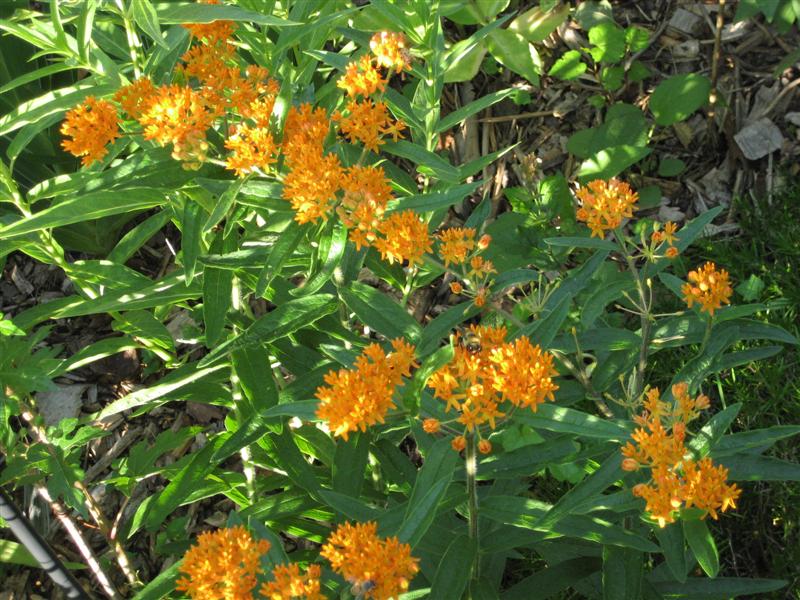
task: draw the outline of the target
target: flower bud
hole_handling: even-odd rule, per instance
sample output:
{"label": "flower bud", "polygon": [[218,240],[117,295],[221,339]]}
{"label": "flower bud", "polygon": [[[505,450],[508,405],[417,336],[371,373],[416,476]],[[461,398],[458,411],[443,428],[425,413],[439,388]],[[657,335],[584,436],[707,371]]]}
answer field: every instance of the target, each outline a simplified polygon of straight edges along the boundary
{"label": "flower bud", "polygon": [[423,430],[427,433],[432,434],[440,432],[440,424],[439,420],[432,418],[423,420]]}
{"label": "flower bud", "polygon": [[460,452],[465,449],[466,445],[466,440],[464,436],[459,436],[454,438],[451,442],[452,449],[456,451]]}

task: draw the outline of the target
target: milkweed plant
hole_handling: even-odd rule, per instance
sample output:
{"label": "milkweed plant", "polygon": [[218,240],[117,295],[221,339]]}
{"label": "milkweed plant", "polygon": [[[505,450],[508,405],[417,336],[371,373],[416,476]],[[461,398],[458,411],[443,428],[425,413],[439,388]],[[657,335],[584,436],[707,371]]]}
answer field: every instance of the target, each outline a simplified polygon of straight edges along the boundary
{"label": "milkweed plant", "polygon": [[[496,103],[526,101],[519,89],[500,87],[448,113],[441,108],[450,75],[505,22],[492,19],[458,41],[444,32],[459,3],[375,0],[363,7],[340,0],[219,3],[62,2],[17,11],[0,22],[6,41],[32,48],[37,57],[1,93],[22,99],[0,119],[7,160],[0,164],[0,256],[19,253],[62,270],[71,285],[68,295],[21,308],[4,320],[0,446],[7,457],[0,481],[7,486],[43,484],[74,514],[96,523],[103,540],[101,567],[126,597],[216,599],[429,598],[545,598],[569,589],[587,598],[730,597],[781,588],[781,581],[723,577],[709,522],[730,517],[751,480],[782,478],[789,465],[763,454],[775,442],[799,431],[789,426],[730,433],[740,405],[725,405],[709,376],[778,352],[781,346],[742,345],[749,340],[797,343],[786,331],[750,318],[764,306],[737,303],[725,265],[693,263],[682,255],[721,211],[714,208],[682,224],[658,221],[640,203],[635,173],[537,173],[523,183],[544,212],[560,202],[559,219],[546,218],[536,239],[524,238],[498,217],[498,204],[482,175],[508,148],[456,165],[441,140]],[[104,399],[96,411],[44,428],[36,397],[64,377],[108,356],[137,351],[145,373],[133,388]],[[181,414],[187,402],[216,406],[223,418],[208,424],[167,423],[110,461],[87,485],[87,446],[117,429]],[[107,332],[77,350],[48,343],[54,321],[84,323],[100,314],[109,322]],[[123,503],[111,531],[87,488],[101,483]],[[653,358],[677,348],[684,350],[683,368],[654,384]],[[33,151],[60,157],[49,164],[28,164]],[[163,266],[137,271],[141,253]]]}

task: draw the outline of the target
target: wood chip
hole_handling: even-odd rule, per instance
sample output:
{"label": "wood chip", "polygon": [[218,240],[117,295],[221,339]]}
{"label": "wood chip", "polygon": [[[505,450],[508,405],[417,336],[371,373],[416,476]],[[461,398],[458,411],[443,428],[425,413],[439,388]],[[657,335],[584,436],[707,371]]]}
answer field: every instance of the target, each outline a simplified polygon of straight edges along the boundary
{"label": "wood chip", "polygon": [[673,15],[668,24],[668,29],[672,31],[680,34],[686,37],[694,37],[701,31],[703,24],[703,19],[695,13],[682,8],[678,8]]}
{"label": "wood chip", "polygon": [[749,160],[757,160],[764,157],[770,153],[778,150],[783,146],[784,138],[781,132],[769,118],[763,118],[745,127],[734,136],[735,141],[745,157]]}

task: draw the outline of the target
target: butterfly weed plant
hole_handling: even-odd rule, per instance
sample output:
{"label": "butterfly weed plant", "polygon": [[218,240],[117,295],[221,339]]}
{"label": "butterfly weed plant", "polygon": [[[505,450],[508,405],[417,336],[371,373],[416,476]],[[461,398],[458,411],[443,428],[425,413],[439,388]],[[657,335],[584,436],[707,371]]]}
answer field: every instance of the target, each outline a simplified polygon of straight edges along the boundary
{"label": "butterfly weed plant", "polygon": [[[509,149],[456,165],[439,149],[442,134],[517,91],[500,89],[443,115],[441,101],[445,82],[457,79],[473,49],[486,45],[507,69],[527,76],[507,45],[524,38],[490,14],[471,36],[453,43],[444,36],[446,18],[473,14],[453,2],[375,0],[363,8],[340,2],[132,3],[51,2],[44,13],[21,9],[0,23],[8,38],[35,48],[41,65],[4,84],[3,94],[49,77],[54,89],[22,102],[0,118],[8,161],[0,162],[0,256],[20,253],[63,270],[75,293],[14,312],[0,330],[0,446],[7,457],[0,482],[10,488],[43,486],[83,522],[97,526],[107,596],[155,598],[545,598],[571,589],[588,598],[734,597],[781,589],[782,580],[719,577],[719,553],[706,522],[732,514],[749,480],[795,478],[798,467],[764,455],[772,443],[800,432],[795,425],[726,434],[741,406],[721,406],[705,382],[710,375],[778,352],[778,345],[732,350],[742,339],[797,343],[785,330],[747,318],[763,307],[736,303],[726,265],[692,264],[685,279],[672,273],[683,252],[720,212],[715,208],[680,226],[641,218],[639,193],[624,177],[584,175],[565,185],[570,235],[548,236],[540,249],[550,268],[504,267],[524,239],[490,233],[494,212],[477,174]],[[136,350],[151,375],[134,390],[105,400],[100,410],[49,428],[42,424],[36,395],[63,377],[110,355]],[[226,416],[217,426],[174,427],[118,453],[95,477],[123,500],[117,515],[103,514],[87,486],[87,443],[190,402],[220,406]],[[107,315],[111,333],[73,352],[47,345],[49,321]],[[127,263],[165,227],[175,231],[164,270],[144,275]],[[693,352],[665,391],[649,385],[651,356],[678,346]],[[74,156],[39,170],[20,160],[47,145]],[[509,584],[508,562],[522,555],[538,556],[544,566]],[[442,306],[435,315],[414,310],[424,291],[438,288]],[[671,293],[685,304],[674,314],[655,314],[655,298]],[[553,29],[569,15],[568,5],[541,4]],[[196,517],[212,508],[226,513],[208,527]],[[560,496],[542,494],[542,481],[563,481]]]}

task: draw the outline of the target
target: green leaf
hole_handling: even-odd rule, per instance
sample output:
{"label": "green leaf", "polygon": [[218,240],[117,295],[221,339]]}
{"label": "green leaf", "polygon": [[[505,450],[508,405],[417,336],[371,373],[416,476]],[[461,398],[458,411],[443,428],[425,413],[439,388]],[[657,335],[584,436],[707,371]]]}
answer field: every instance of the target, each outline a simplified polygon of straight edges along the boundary
{"label": "green leaf", "polygon": [[685,537],[694,555],[704,572],[710,577],[714,578],[718,574],[720,566],[718,552],[713,538],[705,521],[698,518],[689,518],[682,516],[681,520]]}
{"label": "green leaf", "polygon": [[625,42],[629,52],[634,53],[640,52],[647,48],[650,37],[650,33],[644,28],[636,26],[632,26],[625,29]]}
{"label": "green leaf", "polygon": [[140,211],[167,203],[164,190],[144,187],[110,191],[99,191],[81,195],[66,201],[61,202],[34,214],[30,217],[21,219],[0,229],[0,238],[11,238],[42,230],[90,220],[112,215]]}
{"label": "green leaf", "polygon": [[552,246],[574,248],[585,248],[604,249],[612,252],[619,250],[619,246],[615,243],[611,241],[603,239],[590,237],[558,237],[554,238],[545,238],[544,242]]}
{"label": "green leaf", "polygon": [[206,368],[198,368],[198,363],[189,363],[162,378],[159,383],[151,387],[138,390],[119,399],[106,406],[97,415],[97,420],[144,405],[148,404],[182,387],[199,380],[227,366],[222,364]]}
{"label": "green leaf", "polygon": [[549,72],[549,75],[565,81],[575,79],[584,73],[588,67],[581,59],[582,55],[578,50],[570,50],[565,53],[554,63]]}
{"label": "green leaf", "polygon": [[[202,224],[203,226],[202,216],[203,212],[200,204],[188,198],[186,198],[181,226],[181,244],[182,260],[187,283],[190,283],[194,277],[197,259],[203,250]],[[218,248],[215,252],[219,252]]]}
{"label": "green leaf", "polygon": [[278,392],[272,372],[268,350],[263,347],[251,347],[237,350],[232,353],[232,365],[235,373],[238,377],[242,390],[254,411],[260,412],[277,405],[279,398]]}
{"label": "green leaf", "polygon": [[669,570],[678,581],[682,582],[686,581],[687,568],[685,546],[686,546],[683,529],[675,524],[671,524],[662,528],[657,526],[653,527],[653,531],[666,561]]}
{"label": "green leaf", "polygon": [[458,454],[452,450],[449,439],[443,438],[436,441],[427,453],[422,467],[417,476],[405,513],[402,524],[396,534],[400,540],[408,543],[414,548],[424,535],[433,521],[439,503],[451,481],[457,463],[460,459]]}
{"label": "green leaf", "polygon": [[549,504],[533,499],[514,496],[496,495],[482,499],[479,506],[481,516],[498,522],[533,531],[539,534],[531,536],[531,542],[560,537],[569,537],[586,540],[597,543],[636,549],[645,552],[658,552],[658,547],[647,539],[619,525],[585,515],[567,514],[552,523],[542,523],[542,517],[552,508]]}
{"label": "green leaf", "polygon": [[606,180],[616,176],[629,167],[643,159],[651,153],[652,149],[640,146],[632,146],[628,144],[609,147],[599,151],[582,163],[578,172],[578,178],[580,182],[585,183],[594,179],[602,179]]}
{"label": "green leaf", "polygon": [[141,338],[169,352],[174,352],[174,342],[172,337],[166,327],[148,311],[142,310],[136,310],[134,311],[127,311],[116,318],[113,325],[115,330],[121,331],[135,337]]}
{"label": "green leaf", "polygon": [[233,351],[248,348],[264,345],[290,334],[297,330],[309,325],[335,310],[336,306],[333,295],[328,294],[321,294],[292,300],[283,303],[274,310],[261,317],[240,334],[228,340],[216,348],[198,363],[198,367],[205,367],[216,363]]}
{"label": "green leaf", "polygon": [[179,576],[179,572],[182,565],[182,560],[176,562],[160,573],[143,588],[136,593],[132,600],[160,600],[168,596],[175,589],[176,581]]}
{"label": "green leaf", "polygon": [[197,23],[209,23],[219,20],[226,20],[249,23],[256,23],[272,27],[279,27],[300,25],[301,24],[258,12],[247,10],[231,5],[222,5],[168,2],[170,3],[157,3],[153,7],[159,16],[161,23],[168,24]]}
{"label": "green leaf", "polygon": [[[714,444],[725,432],[736,417],[742,407],[742,403],[736,403],[715,414],[702,428],[687,445],[688,449],[692,451],[696,456],[701,458],[707,455]],[[677,379],[673,384],[681,382]]]}
{"label": "green leaf", "polygon": [[454,328],[463,322],[479,313],[480,309],[471,302],[465,302],[448,308],[429,322],[422,331],[417,348],[417,354],[419,358],[423,358],[435,351],[439,346],[442,340],[445,339]]}
{"label": "green leaf", "polygon": [[464,198],[476,190],[476,189],[485,182],[481,180],[472,183],[448,186],[447,191],[408,196],[409,197],[399,198],[388,203],[387,213],[398,211],[402,211],[410,209],[420,213],[431,212],[442,208],[446,208],[464,200]]}
{"label": "green leaf", "polygon": [[555,524],[565,516],[571,513],[574,508],[594,497],[601,495],[607,488],[622,478],[624,474],[622,470],[619,453],[614,452],[602,463],[598,469],[574,487],[564,494],[540,520],[539,526],[543,527]]}
{"label": "green leaf", "polygon": [[281,434],[269,436],[281,466],[286,472],[291,481],[313,495],[317,495],[321,488],[319,480],[309,464],[299,449],[290,428],[284,427]]}
{"label": "green leaf", "polygon": [[660,161],[658,169],[658,175],[662,177],[673,177],[679,175],[687,167],[683,160],[671,157],[665,157]]}
{"label": "green leaf", "polygon": [[440,121],[436,129],[437,134],[457,126],[471,116],[513,95],[517,91],[511,88],[508,88],[485,95],[450,113]]}
{"label": "green leaf", "polygon": [[[232,300],[233,271],[206,266],[203,275],[203,317],[205,325],[205,344],[207,348],[215,348],[223,334],[228,310],[231,308]],[[215,239],[211,247],[211,252],[222,252],[235,249],[238,236],[234,234],[223,240],[221,232]]]}
{"label": "green leaf", "polygon": [[729,469],[728,479],[734,481],[800,481],[800,464],[790,462],[767,456],[735,454],[720,457],[718,462]]}
{"label": "green leaf", "polygon": [[418,323],[406,310],[385,294],[370,286],[359,282],[354,282],[347,288],[339,288],[339,295],[347,307],[354,312],[358,319],[366,325],[390,339],[403,338],[412,343],[416,343],[421,334],[421,329]]}
{"label": "green leaf", "polygon": [[160,26],[158,14],[152,5],[149,0],[132,0],[131,6],[132,8],[132,15],[135,22],[145,33],[159,45],[167,49],[169,48],[162,36]]}
{"label": "green leaf", "polygon": [[276,241],[259,276],[255,291],[256,296],[262,297],[276,276],[278,275],[285,264],[289,259],[305,234],[307,228],[298,226],[293,221]]}
{"label": "green leaf", "polygon": [[569,14],[570,7],[568,3],[564,3],[551,10],[545,10],[540,6],[533,7],[517,17],[510,24],[508,28],[509,30],[522,36],[530,42],[534,43],[538,43],[543,41],[564,22]]}
{"label": "green leaf", "polygon": [[712,580],[700,577],[688,578],[685,583],[679,583],[664,581],[658,581],[652,582],[653,588],[664,597],[677,598],[690,598],[698,600],[728,600],[733,597],[745,596],[751,598],[787,587],[788,582],[782,580],[766,579],[731,578],[719,577]]}
{"label": "green leaf", "polygon": [[640,600],[642,596],[643,560],[644,556],[642,552],[635,550],[607,545],[602,548],[603,565],[601,582],[604,600]]}
{"label": "green leaf", "polygon": [[334,276],[334,272],[338,269],[344,255],[347,245],[347,229],[339,222],[331,221],[330,232],[326,231],[319,242],[319,251],[318,256],[321,261],[320,267],[299,287],[289,292],[294,296],[304,296],[315,293],[321,288]]}
{"label": "green leaf", "polygon": [[349,436],[348,441],[338,440],[336,444],[336,449],[332,465],[332,483],[334,491],[357,498],[360,496],[364,481],[370,443],[370,432],[357,432]]}
{"label": "green leaf", "polygon": [[578,436],[608,440],[623,441],[628,439],[630,432],[624,427],[612,421],[607,420],[573,409],[546,403],[539,405],[535,413],[524,411],[517,412],[514,417],[516,421],[527,424],[532,427],[562,433],[571,433]]}
{"label": "green leaf", "polygon": [[434,153],[426,150],[418,145],[404,140],[394,142],[387,142],[382,145],[382,150],[388,153],[399,157],[408,159],[418,166],[420,172],[431,176],[446,182],[456,184],[461,181],[460,171],[445,159]]}
{"label": "green leaf", "polygon": [[488,48],[494,58],[504,66],[525,78],[535,86],[539,86],[539,73],[541,69],[541,61],[533,45],[521,36],[506,29],[499,29],[491,32],[488,37]]}
{"label": "green leaf", "polygon": [[589,31],[589,40],[592,45],[589,52],[596,63],[611,64],[621,61],[625,53],[625,31],[612,22],[605,21],[592,27]]}
{"label": "green leaf", "polygon": [[694,73],[674,75],[658,85],[650,98],[649,107],[653,114],[658,125],[667,126],[686,119],[707,103],[711,89],[711,82],[707,77]]}
{"label": "green leaf", "polygon": [[501,600],[530,600],[532,590],[536,590],[536,597],[544,599],[552,597],[568,589],[577,583],[596,572],[602,567],[599,558],[591,556],[565,560],[536,572],[516,584],[501,595]]}
{"label": "green leaf", "polygon": [[477,553],[477,540],[469,538],[465,533],[453,539],[448,546],[438,565],[431,587],[430,597],[445,600],[460,600],[470,579],[464,575],[470,572]]}
{"label": "green leaf", "polygon": [[[117,243],[113,250],[108,254],[107,259],[112,262],[120,264],[124,264],[151,238],[171,219],[170,211],[164,210],[152,215],[137,225],[123,236]],[[186,282],[191,284],[191,279]]]}
{"label": "green leaf", "polygon": [[711,456],[715,458],[742,453],[758,448],[769,447],[780,440],[800,434],[800,425],[786,425],[760,429],[750,430],[722,436],[711,448]]}
{"label": "green leaf", "polygon": [[447,64],[443,79],[444,83],[456,83],[472,80],[478,73],[482,64],[487,51],[483,43],[475,43],[472,39],[468,38],[459,41],[450,48],[449,55],[445,60]]}
{"label": "green leaf", "polygon": [[161,493],[155,496],[148,508],[144,521],[145,528],[149,531],[155,531],[168,517],[173,511],[179,507],[189,495],[205,478],[213,470],[213,465],[210,460],[216,449],[215,443],[208,443],[194,455],[186,466],[177,472],[175,476]]}
{"label": "green leaf", "polygon": [[751,274],[749,278],[736,286],[735,291],[747,302],[757,301],[761,296],[765,287],[764,281],[759,277],[757,275]]}

